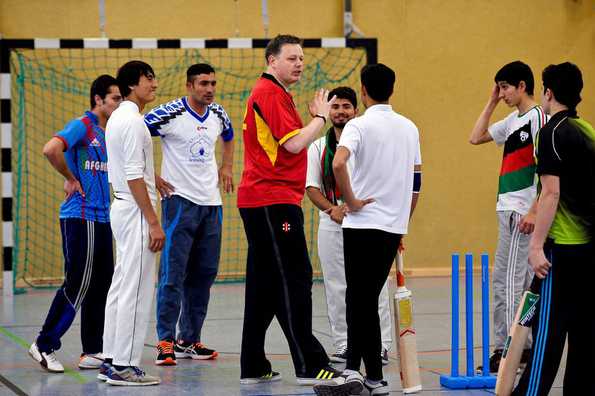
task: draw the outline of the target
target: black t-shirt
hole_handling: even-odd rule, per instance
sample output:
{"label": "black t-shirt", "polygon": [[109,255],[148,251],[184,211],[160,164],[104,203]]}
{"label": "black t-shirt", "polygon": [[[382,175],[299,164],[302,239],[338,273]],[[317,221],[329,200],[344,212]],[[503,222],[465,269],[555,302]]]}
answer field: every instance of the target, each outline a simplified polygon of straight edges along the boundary
{"label": "black t-shirt", "polygon": [[558,244],[582,244],[593,240],[595,221],[595,130],[586,121],[570,116],[568,111],[563,111],[555,114],[539,132],[537,150],[537,174],[542,175],[552,175],[560,177],[560,198],[557,212],[550,230],[549,235]]}

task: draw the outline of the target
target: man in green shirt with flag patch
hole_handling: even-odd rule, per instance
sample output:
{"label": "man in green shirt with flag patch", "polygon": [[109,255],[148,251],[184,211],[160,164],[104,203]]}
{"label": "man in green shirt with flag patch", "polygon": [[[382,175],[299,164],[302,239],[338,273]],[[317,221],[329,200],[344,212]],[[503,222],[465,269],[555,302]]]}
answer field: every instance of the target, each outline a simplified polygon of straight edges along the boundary
{"label": "man in green shirt with flag patch", "polygon": [[552,117],[539,133],[536,153],[537,157],[537,172],[540,178],[540,190],[535,229],[530,242],[529,261],[536,275],[530,289],[540,294],[540,301],[532,331],[534,343],[527,366],[513,395],[548,395],[556,375],[568,336],[568,348],[563,393],[570,395],[595,395],[595,382],[592,378],[595,368],[595,316],[591,305],[593,281],[595,273],[595,131],[591,125],[577,116],[576,107],[581,100],[580,93],[583,86],[582,74],[576,65],[567,62],[548,66],[542,73],[544,88],[542,107]]}
{"label": "man in green shirt with flag patch", "polygon": [[[474,126],[470,138],[470,143],[476,145],[493,141],[499,146],[504,145],[502,162],[499,179],[497,210],[499,228],[498,233],[498,244],[495,256],[493,274],[494,316],[494,350],[489,363],[491,372],[497,372],[505,342],[523,293],[530,285],[533,275],[528,264],[528,246],[535,219],[536,179],[535,175],[534,144],[537,133],[547,120],[545,113],[533,98],[534,78],[530,67],[522,62],[516,61],[505,65],[495,75],[495,82],[489,100]],[[492,115],[501,99],[510,107],[517,108],[505,118],[488,126]],[[526,363],[528,356],[529,340],[520,362]]]}

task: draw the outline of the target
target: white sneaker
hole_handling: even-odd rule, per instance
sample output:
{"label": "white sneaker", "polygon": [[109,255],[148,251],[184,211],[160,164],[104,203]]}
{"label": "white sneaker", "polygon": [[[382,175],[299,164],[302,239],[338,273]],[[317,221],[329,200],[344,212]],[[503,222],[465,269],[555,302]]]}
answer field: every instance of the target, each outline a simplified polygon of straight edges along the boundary
{"label": "white sneaker", "polygon": [[104,357],[102,353],[95,354],[82,354],[78,365],[79,369],[99,369],[104,361]]}
{"label": "white sneaker", "polygon": [[28,351],[30,356],[42,366],[46,371],[54,373],[64,373],[64,368],[57,358],[54,351],[50,353],[41,352],[37,347],[36,343],[33,343]]}
{"label": "white sneaker", "polygon": [[366,387],[369,392],[370,396],[388,396],[389,394],[388,384],[387,381],[383,380],[374,384],[370,383],[366,378],[366,382],[365,380],[364,385]]}

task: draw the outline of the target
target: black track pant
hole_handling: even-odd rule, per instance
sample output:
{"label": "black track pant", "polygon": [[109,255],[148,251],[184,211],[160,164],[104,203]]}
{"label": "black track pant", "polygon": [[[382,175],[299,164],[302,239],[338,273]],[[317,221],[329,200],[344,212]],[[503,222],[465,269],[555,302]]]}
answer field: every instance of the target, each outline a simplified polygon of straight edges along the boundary
{"label": "black track pant", "polygon": [[535,277],[530,289],[541,296],[532,329],[533,339],[533,346],[528,364],[513,395],[522,395],[533,396],[548,395],[560,364],[566,339],[568,339],[568,350],[563,388],[564,395],[595,395],[595,382],[592,377],[595,372],[595,311],[593,307],[593,280],[595,276],[595,244],[577,245],[559,245],[548,241],[544,249],[546,256],[553,266],[544,280]]}
{"label": "black track pant", "polygon": [[308,376],[327,365],[329,361],[328,356],[319,342],[312,334],[312,269],[307,250],[303,227],[303,215],[300,207],[295,205],[273,205],[265,207],[239,209],[248,241],[248,254],[246,275],[245,306],[241,353],[241,378],[247,378],[261,376],[271,371],[271,364],[266,358],[264,348],[266,332],[273,318],[276,317],[284,333],[288,343],[297,376]]}
{"label": "black track pant", "polygon": [[345,269],[347,287],[346,292],[346,312],[348,347],[348,358],[346,368],[358,371],[363,358],[367,377],[371,380],[383,380],[381,353],[381,335],[378,312],[378,300],[380,292],[387,279],[401,239],[401,235],[374,229],[359,229],[343,228]]}
{"label": "black track pant", "polygon": [[79,219],[71,218],[60,220],[65,267],[65,281],[54,297],[44,324],[36,341],[39,350],[47,353],[61,348],[61,338],[71,326],[77,311],[81,309],[81,337],[83,354],[92,354],[102,352],[102,342],[104,323],[104,315],[107,293],[110,287],[114,268],[112,246],[112,235],[110,224]]}

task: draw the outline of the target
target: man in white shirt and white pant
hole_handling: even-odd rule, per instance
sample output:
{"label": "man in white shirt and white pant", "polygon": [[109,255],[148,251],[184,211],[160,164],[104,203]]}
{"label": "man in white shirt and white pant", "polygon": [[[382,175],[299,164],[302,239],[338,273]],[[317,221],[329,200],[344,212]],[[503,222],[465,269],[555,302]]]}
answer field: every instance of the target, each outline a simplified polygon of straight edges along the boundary
{"label": "man in white shirt and white pant", "polygon": [[[346,298],[348,345],[349,352],[345,371],[336,381],[337,385],[318,385],[313,388],[318,395],[360,394],[365,386],[372,396],[389,395],[387,382],[383,379],[382,366],[380,354],[381,338],[378,311],[378,297],[387,278],[402,237],[407,231],[410,216],[416,204],[421,182],[421,160],[418,129],[410,120],[394,112],[388,101],[393,92],[395,72],[383,64],[366,65],[361,72],[362,100],[367,109],[364,115],[349,121],[343,130],[333,162],[333,169],[337,184],[344,197],[348,213],[342,223],[344,240],[345,270],[347,285]],[[366,381],[359,372],[362,358],[366,369]],[[353,156],[353,173],[349,175],[347,165],[349,158]]]}
{"label": "man in white shirt and white pant", "polygon": [[114,195],[110,213],[112,229],[116,244],[116,264],[111,286],[107,297],[104,336],[104,353],[106,360],[97,377],[112,385],[156,385],[160,383],[159,378],[148,375],[139,368],[147,330],[155,282],[155,253],[163,248],[165,236],[155,211],[157,197],[155,183],[152,139],[140,113],[146,104],[154,100],[157,81],[151,66],[141,61],[129,61],[118,70],[117,81],[124,100],[106,125],[106,142],[108,157],[108,175]]}

